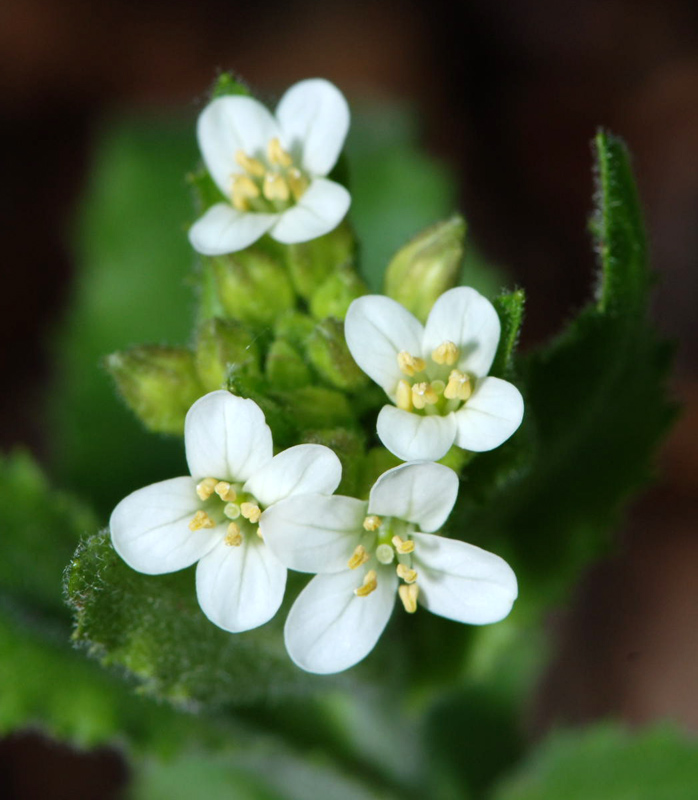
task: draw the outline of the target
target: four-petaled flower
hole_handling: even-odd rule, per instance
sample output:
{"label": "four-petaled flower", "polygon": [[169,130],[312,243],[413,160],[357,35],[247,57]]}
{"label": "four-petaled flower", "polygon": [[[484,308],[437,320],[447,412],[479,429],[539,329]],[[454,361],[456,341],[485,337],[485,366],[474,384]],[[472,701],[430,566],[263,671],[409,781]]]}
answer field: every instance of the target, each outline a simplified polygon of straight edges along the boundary
{"label": "four-petaled flower", "polygon": [[518,593],[514,571],[499,557],[470,544],[435,535],[450,513],[458,491],[458,477],[451,469],[436,463],[420,462],[403,464],[383,474],[373,486],[368,502],[349,497],[319,495],[287,498],[265,512],[265,535],[268,545],[285,565],[298,571],[317,573],[292,606],[285,627],[286,648],[294,662],[307,671],[322,674],[338,672],[355,665],[371,651],[390,618],[397,592],[406,611],[413,614],[419,604],[438,615],[460,622],[482,625],[499,621],[508,614]]}
{"label": "four-petaled flower", "polygon": [[361,297],[353,302],[346,316],[345,333],[348,346],[359,367],[385,391],[396,407],[387,405],[380,411],[377,422],[377,432],[384,445],[402,460],[439,460],[454,445],[475,452],[487,451],[499,446],[517,430],[523,417],[523,399],[518,389],[508,382],[488,375],[500,339],[500,321],[492,304],[472,288],[458,287],[445,292],[435,303],[424,326],[400,304],[387,297],[375,295]]}
{"label": "four-petaled flower", "polygon": [[197,129],[198,141],[207,169],[220,190],[230,200],[213,205],[189,230],[189,239],[195,250],[206,255],[221,255],[244,249],[266,233],[279,242],[287,244],[307,241],[333,230],[344,217],[350,205],[350,195],[343,186],[326,178],[340,154],[349,127],[349,109],[343,95],[333,84],[321,79],[309,79],[296,84],[285,93],[278,105],[275,117],[259,101],[243,96],[226,96],[215,99],[200,114]]}
{"label": "four-petaled flower", "polygon": [[260,409],[253,401],[218,390],[199,399],[188,412],[185,424],[185,450],[191,476],[163,481],[133,492],[118,504],[111,516],[110,527],[114,549],[133,569],[150,575],[178,571],[197,562],[196,587],[199,604],[209,620],[232,633],[255,628],[272,618],[281,604],[286,582],[286,569],[265,543],[266,516],[275,502],[295,495],[333,493],[341,479],[341,465],[335,453],[321,445],[301,444],[273,456],[271,432]]}

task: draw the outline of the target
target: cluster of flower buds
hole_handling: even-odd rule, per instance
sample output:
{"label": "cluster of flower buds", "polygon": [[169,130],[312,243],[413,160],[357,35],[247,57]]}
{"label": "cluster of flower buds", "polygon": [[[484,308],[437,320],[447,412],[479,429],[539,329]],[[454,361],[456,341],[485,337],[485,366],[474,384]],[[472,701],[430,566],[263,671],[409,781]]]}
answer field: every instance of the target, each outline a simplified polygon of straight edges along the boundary
{"label": "cluster of flower buds", "polygon": [[263,625],[277,613],[285,593],[287,569],[315,575],[293,604],[285,626],[286,647],[294,662],[311,673],[333,673],[352,667],[371,651],[388,622],[397,599],[409,615],[421,607],[446,618],[481,626],[507,616],[517,595],[516,576],[504,560],[473,545],[440,535],[460,490],[457,472],[438,461],[454,451],[482,452],[499,446],[516,431],[523,417],[523,398],[512,384],[489,374],[500,342],[500,320],[492,304],[472,288],[456,287],[465,227],[460,217],[435,226],[399,252],[388,269],[385,295],[368,295],[354,267],[354,241],[344,218],[351,202],[347,188],[328,178],[343,147],[350,115],[342,94],[324,79],[296,83],[282,98],[274,115],[250,96],[230,95],[215,98],[199,117],[198,138],[212,191],[189,235],[191,244],[203,256],[202,321],[192,348],[140,348],[111,356],[107,363],[124,397],[152,430],[183,433],[190,475],[157,483],[132,493],[118,504],[109,522],[114,548],[131,567],[146,574],[170,573],[196,564],[196,590],[201,609],[213,623],[233,633]]}

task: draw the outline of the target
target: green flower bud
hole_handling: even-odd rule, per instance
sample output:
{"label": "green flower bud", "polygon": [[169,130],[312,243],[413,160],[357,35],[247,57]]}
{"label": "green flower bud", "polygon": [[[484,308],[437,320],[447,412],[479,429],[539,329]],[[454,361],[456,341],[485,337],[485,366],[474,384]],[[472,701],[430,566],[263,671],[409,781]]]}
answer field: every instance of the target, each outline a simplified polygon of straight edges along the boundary
{"label": "green flower bud", "polygon": [[312,383],[312,376],[310,370],[299,353],[290,342],[284,339],[277,339],[272,344],[267,355],[265,368],[267,379],[275,389],[289,390]]}
{"label": "green flower bud", "polygon": [[[336,491],[337,494],[362,497],[356,494],[357,487],[364,485],[363,475],[365,458],[364,454],[365,444],[365,437],[362,432],[345,428],[334,428],[330,429],[307,430],[303,432],[303,442],[321,444],[333,450],[339,458],[342,464],[342,480]],[[369,485],[366,494],[366,500],[368,496]],[[401,462],[395,458],[396,464]]]}
{"label": "green flower bud", "polygon": [[237,321],[214,318],[206,321],[198,328],[195,355],[195,362],[199,377],[207,392],[226,387],[228,371],[234,365],[244,370],[259,374],[260,364],[259,349],[254,335],[243,325]]}
{"label": "green flower bud", "polygon": [[330,317],[343,320],[349,306],[353,300],[367,293],[366,285],[353,268],[348,265],[340,266],[340,267],[319,286],[312,296],[310,303],[310,309],[313,316],[319,319]]}
{"label": "green flower bud", "polygon": [[286,250],[287,263],[293,284],[299,295],[309,300],[315,292],[339,267],[351,262],[355,251],[355,241],[353,233],[345,221],[328,234],[306,242],[289,245]]}
{"label": "green flower bud", "polygon": [[400,459],[391,453],[384,447],[379,446],[371,449],[365,456],[362,461],[359,476],[360,479],[356,488],[356,497],[367,499],[371,488],[380,475],[397,466],[401,463]]}
{"label": "green flower bud", "polygon": [[329,318],[318,324],[307,342],[307,352],[309,360],[320,376],[336,388],[350,392],[355,391],[367,385],[369,379],[357,365],[350,353],[345,340],[343,323],[337,319]]}
{"label": "green flower bud", "polygon": [[277,322],[274,329],[276,338],[284,339],[291,343],[299,352],[305,352],[307,340],[313,333],[315,329],[315,322],[307,315],[296,311],[292,311],[282,316]]}
{"label": "green flower bud", "polygon": [[279,315],[295,306],[295,295],[289,279],[284,267],[257,246],[225,256],[214,257],[208,260],[213,273],[214,289],[224,313],[231,318],[247,323],[267,325],[273,322]]}
{"label": "green flower bud", "polygon": [[119,392],[128,405],[148,429],[155,432],[173,434],[183,434],[185,416],[190,407],[205,391],[198,377],[192,352],[188,349],[153,346],[139,346],[126,351],[112,354],[105,359],[106,368],[115,380]]}
{"label": "green flower bud", "polygon": [[402,304],[421,321],[425,321],[431,308],[438,297],[446,290],[456,285],[461,270],[466,230],[466,223],[462,217],[456,215],[450,219],[436,224],[420,233],[396,253],[387,268],[384,280],[384,293]]}
{"label": "green flower bud", "polygon": [[346,396],[341,392],[323,387],[307,385],[288,392],[272,392],[274,400],[280,404],[288,416],[299,430],[309,430],[339,427],[350,425],[354,422],[354,415],[350,404]]}

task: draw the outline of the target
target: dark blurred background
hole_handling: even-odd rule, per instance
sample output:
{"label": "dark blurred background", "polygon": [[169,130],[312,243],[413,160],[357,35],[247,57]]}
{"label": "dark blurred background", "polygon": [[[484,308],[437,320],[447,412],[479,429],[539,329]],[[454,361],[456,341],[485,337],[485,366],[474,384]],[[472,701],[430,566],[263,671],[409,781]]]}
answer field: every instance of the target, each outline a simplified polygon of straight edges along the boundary
{"label": "dark blurred background", "polygon": [[[590,142],[598,125],[624,136],[633,154],[658,278],[653,312],[660,331],[678,342],[674,392],[684,410],[658,464],[658,481],[632,508],[615,556],[589,571],[570,604],[549,621],[555,638],[554,659],[531,706],[528,726],[535,737],[557,722],[580,722],[611,714],[635,724],[666,716],[698,731],[698,343],[695,307],[698,300],[698,5],[692,0],[482,0],[411,2],[406,0],[242,3],[231,0],[109,0],[5,0],[0,7],[0,83],[3,275],[0,360],[5,389],[0,395],[0,445],[4,449],[25,441],[40,456],[46,447],[40,398],[50,378],[48,341],[69,296],[73,268],[67,231],[89,169],[91,150],[100,121],[116,109],[177,112],[194,120],[216,71],[232,68],[263,93],[279,93],[297,79],[321,75],[335,82],[350,99],[397,100],[415,107],[423,121],[423,146],[455,171],[472,236],[485,257],[502,266],[530,297],[522,347],[545,341],[591,296],[594,258],[587,226],[593,192]],[[14,737],[0,746],[0,789],[8,797],[108,797],[124,776],[115,756],[102,753],[79,762],[82,774],[98,782],[85,787],[36,784],[37,775],[19,768],[42,745],[37,737]],[[75,756],[52,749],[41,780],[75,764]]]}

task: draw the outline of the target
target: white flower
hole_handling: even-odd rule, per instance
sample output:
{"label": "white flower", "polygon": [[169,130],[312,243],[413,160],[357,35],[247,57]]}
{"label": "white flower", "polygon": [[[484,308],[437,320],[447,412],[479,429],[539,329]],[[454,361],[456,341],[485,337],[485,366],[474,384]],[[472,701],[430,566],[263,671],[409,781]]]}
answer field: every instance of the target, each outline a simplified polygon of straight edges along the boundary
{"label": "white flower", "polygon": [[185,450],[191,476],[163,481],[133,492],[118,504],[111,516],[110,527],[114,549],[134,570],[152,575],[178,571],[197,562],[196,587],[200,607],[211,621],[227,631],[238,632],[257,627],[272,618],[281,604],[286,582],[286,569],[266,545],[263,538],[268,508],[281,499],[308,493],[332,493],[341,479],[341,465],[336,455],[324,446],[308,444],[290,448],[273,457],[271,432],[259,407],[251,400],[239,398],[225,391],[216,391],[197,400],[188,412],[185,424]]}
{"label": "white flower", "polygon": [[344,217],[350,205],[350,194],[344,187],[326,178],[340,154],[349,127],[349,109],[343,95],[333,84],[321,79],[309,79],[296,84],[285,93],[278,105],[275,117],[259,101],[243,96],[226,96],[215,99],[203,111],[198,119],[197,136],[206,167],[220,190],[230,200],[213,205],[189,230],[189,239],[195,250],[210,257],[244,249],[267,232],[277,241],[288,244],[307,241],[333,230]]}
{"label": "white flower", "polygon": [[322,674],[338,672],[353,666],[372,650],[391,616],[397,592],[407,613],[415,613],[418,603],[433,613],[460,622],[480,625],[499,621],[508,614],[518,593],[514,571],[499,557],[470,544],[434,535],[449,515],[458,493],[458,475],[443,465],[426,462],[406,463],[383,474],[372,488],[368,502],[349,497],[316,495],[284,500],[267,511],[265,534],[267,543],[287,567],[300,571],[318,573],[301,593],[290,611],[284,631],[287,650],[296,664],[307,671]]}
{"label": "white flower", "polygon": [[345,319],[345,334],[348,347],[360,368],[385,391],[396,407],[384,406],[377,418],[377,432],[384,445],[402,460],[438,460],[446,454],[452,445],[475,452],[487,451],[499,446],[517,430],[523,417],[523,399],[518,389],[506,381],[487,375],[495,356],[500,336],[500,322],[493,305],[473,288],[459,287],[445,292],[435,303],[424,326],[400,304],[387,297],[375,295],[361,297],[352,303]]}

